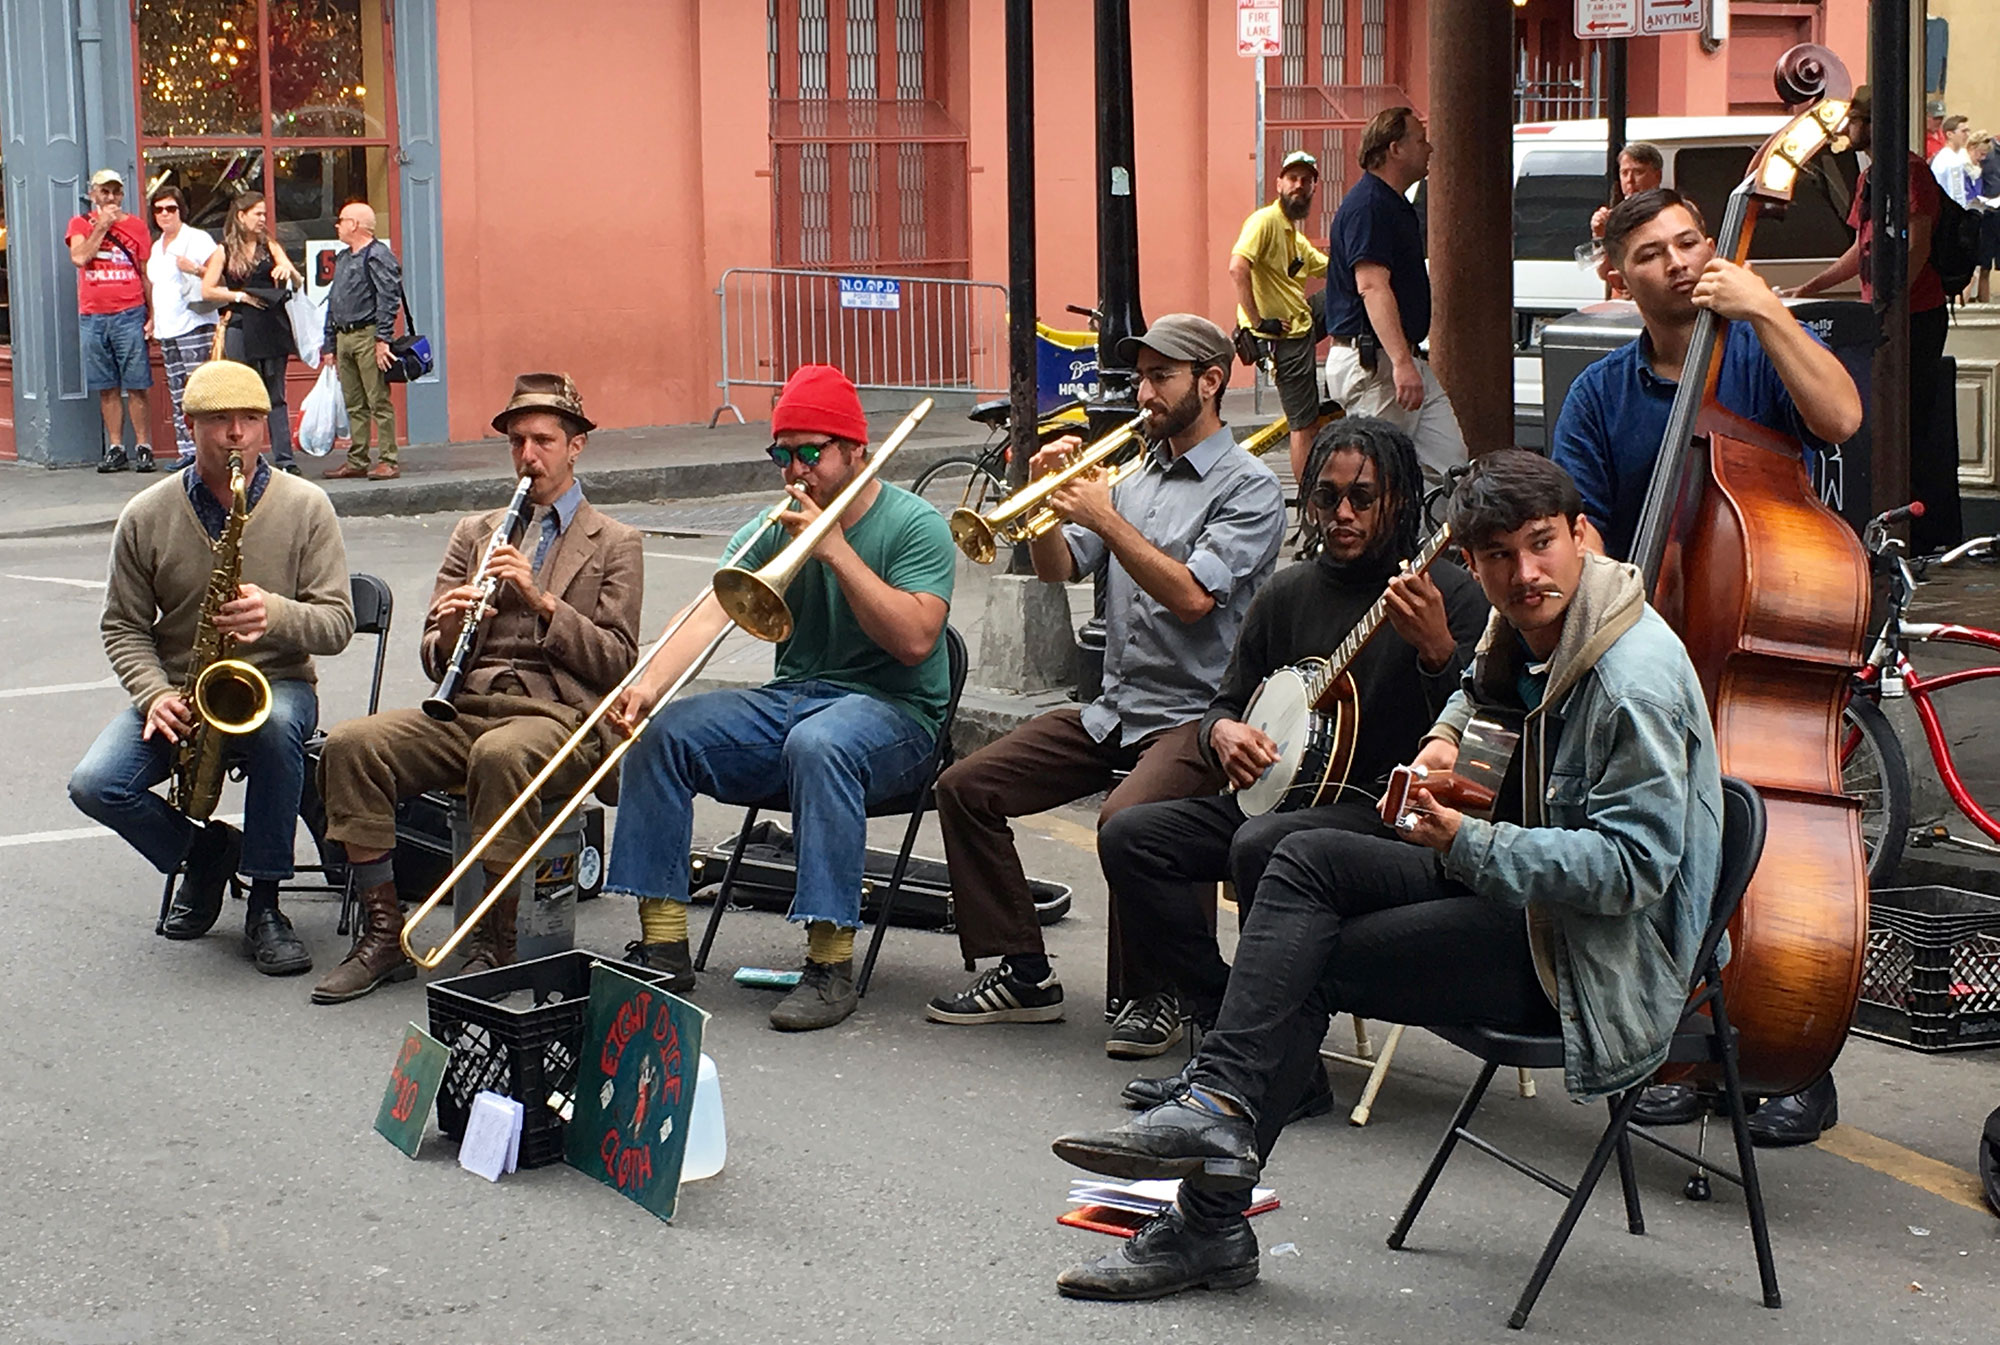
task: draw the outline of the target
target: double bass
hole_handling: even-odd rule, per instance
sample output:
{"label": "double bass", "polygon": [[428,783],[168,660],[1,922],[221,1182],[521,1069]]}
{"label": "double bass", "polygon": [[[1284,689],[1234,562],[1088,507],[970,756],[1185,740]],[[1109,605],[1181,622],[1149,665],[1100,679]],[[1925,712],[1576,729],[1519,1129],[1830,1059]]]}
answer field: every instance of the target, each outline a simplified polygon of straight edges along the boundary
{"label": "double bass", "polygon": [[[1707,697],[1723,771],[1754,784],[1764,799],[1769,824],[1763,854],[1731,929],[1731,956],[1723,977],[1746,1091],[1776,1096],[1797,1092],[1829,1070],[1844,1041],[1856,1003],[1865,952],[1867,884],[1857,801],[1843,793],[1837,741],[1851,673],[1862,658],[1870,591],[1867,556],[1849,525],[1822,502],[1809,480],[1802,443],[1732,415],[1716,403],[1724,321],[1703,309],[1697,321],[1631,553],[1659,610],[1683,639]],[[1752,157],[1747,176],[1731,194],[1717,238],[1717,255],[1745,262],[1760,211],[1789,202],[1798,178],[1819,151],[1843,148],[1852,83],[1839,58],[1823,47],[1802,44],[1781,56],[1774,78],[1782,100],[1799,111]]]}

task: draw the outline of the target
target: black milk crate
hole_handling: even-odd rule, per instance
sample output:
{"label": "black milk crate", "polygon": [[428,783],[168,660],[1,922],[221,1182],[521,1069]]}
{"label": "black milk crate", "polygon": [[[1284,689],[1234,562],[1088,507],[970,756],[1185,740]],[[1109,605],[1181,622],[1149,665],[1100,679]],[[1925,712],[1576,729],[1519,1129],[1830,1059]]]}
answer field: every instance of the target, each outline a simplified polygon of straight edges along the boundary
{"label": "black milk crate", "polygon": [[1853,1030],[1858,1034],[1932,1053],[2000,1046],[2000,898],[1943,886],[1875,890],[1870,897],[1870,921],[1861,991]]}
{"label": "black milk crate", "polygon": [[430,1033],[452,1051],[436,1103],[440,1129],[450,1140],[461,1140],[473,1100],[479,1092],[489,1090],[521,1101],[526,1109],[518,1166],[532,1168],[563,1161],[565,1124],[571,1112],[593,964],[598,962],[638,979],[657,982],[663,974],[579,949],[432,983],[427,987]]}

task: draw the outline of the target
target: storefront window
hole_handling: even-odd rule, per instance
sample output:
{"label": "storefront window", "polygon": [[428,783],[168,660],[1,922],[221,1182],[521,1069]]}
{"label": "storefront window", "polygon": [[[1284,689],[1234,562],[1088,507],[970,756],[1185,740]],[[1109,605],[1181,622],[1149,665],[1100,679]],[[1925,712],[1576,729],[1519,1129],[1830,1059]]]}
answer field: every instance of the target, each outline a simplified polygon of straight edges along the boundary
{"label": "storefront window", "polygon": [[263,194],[271,208],[276,236],[302,267],[334,240],[334,223],[343,204],[364,199],[376,209],[381,236],[394,240],[392,48],[384,0],[182,0],[134,6],[141,143],[146,190],[175,184],[190,198],[189,222],[221,239],[230,199],[244,189]]}

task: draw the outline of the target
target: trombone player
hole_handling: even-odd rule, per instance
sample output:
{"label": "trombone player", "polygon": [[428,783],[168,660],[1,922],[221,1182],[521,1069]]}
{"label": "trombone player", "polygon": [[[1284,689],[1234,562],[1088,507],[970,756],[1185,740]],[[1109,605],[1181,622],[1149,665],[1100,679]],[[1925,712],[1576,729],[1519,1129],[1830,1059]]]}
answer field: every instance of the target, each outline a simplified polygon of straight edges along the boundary
{"label": "trombone player", "polygon": [[[641,533],[593,508],[574,470],[593,426],[567,374],[533,373],[517,376],[511,400],[491,423],[508,441],[515,473],[528,479],[531,512],[517,546],[493,538],[507,509],[463,517],[454,528],[436,582],[420,648],[427,676],[441,678],[468,620],[479,624],[449,722],[411,707],[342,722],[328,734],[321,769],[328,837],[344,845],[364,915],[362,932],[349,954],[312,991],[315,1003],[340,1003],[416,973],[399,943],[402,915],[392,865],[397,800],[430,790],[463,788],[473,829],[482,836],[590,711],[634,665],[644,577]],[[505,965],[514,959],[518,894],[508,894],[465,940],[466,971]],[[539,829],[539,802],[528,803],[482,856],[488,890],[525,851]],[[604,744],[594,737],[586,741],[552,783],[578,782],[596,762]]]}
{"label": "trombone player", "polygon": [[[70,799],[88,816],[113,830],[164,875],[187,866],[159,932],[174,941],[201,938],[217,923],[227,881],[240,871],[251,880],[244,953],[267,976],[309,971],[312,957],[278,906],[278,883],[291,877],[306,741],[318,724],[314,655],[338,654],[350,639],[354,622],[343,540],[332,506],[320,487],[273,470],[265,458],[270,404],[260,376],[240,362],[216,361],[197,367],[187,382],[183,403],[196,449],[192,468],[153,484],[128,502],[116,525],[101,629],[106,654],[132,703],[104,729],[68,781]],[[187,696],[196,637],[216,564],[215,547],[232,521],[231,455],[241,455],[248,514],[242,521],[237,594],[211,613],[225,656],[252,664],[269,684],[269,716],[231,751],[248,775],[243,831],[213,818],[198,826],[152,790],[174,771],[178,747],[196,724]]]}
{"label": "trombone player", "polygon": [[[1121,350],[1139,371],[1139,408],[1150,416],[1144,469],[1111,487],[1087,474],[1055,490],[1049,503],[1068,523],[1035,537],[1030,545],[1037,576],[1051,584],[1075,581],[1107,562],[1103,693],[1090,705],[1041,715],[945,771],[936,787],[937,808],[952,881],[960,945],[969,970],[980,957],[1001,959],[961,991],[931,1000],[926,1017],[943,1023],[1046,1022],[1062,1018],[1062,990],[1046,956],[1030,892],[1007,822],[1109,788],[1099,825],[1127,806],[1216,793],[1225,780],[1200,752],[1198,726],[1225,671],[1251,598],[1273,571],[1285,528],[1283,492],[1271,470],[1240,447],[1219,414],[1234,348],[1220,327],[1197,314],[1162,316]],[[1109,993],[1122,1007],[1106,1042],[1107,1054],[1125,1059],[1158,1055],[1183,1036],[1177,1001],[1164,985],[1139,984],[1124,977],[1116,892],[1111,892]],[[1038,478],[1058,469],[1076,441],[1066,439],[1036,455],[1031,469]]]}
{"label": "trombone player", "polygon": [[[857,1007],[851,960],[865,863],[865,807],[913,789],[928,762],[949,696],[948,655],[943,635],[955,572],[955,549],[942,516],[920,497],[877,478],[866,483],[784,593],[795,622],[790,637],[777,644],[775,678],[763,687],[720,691],[669,703],[622,762],[621,806],[605,890],[637,898],[641,937],[626,950],[631,960],[667,973],[664,988],[685,994],[695,986],[686,926],[693,797],[702,793],[729,803],[750,803],[786,786],[798,835],[799,871],[790,920],[807,925],[806,961],[799,986],[771,1010],[770,1021],[778,1031],[805,1031],[837,1025]],[[868,459],[868,426],[853,382],[831,365],[805,365],[792,373],[773,411],[771,455],[797,508],[747,524],[728,545],[743,569],[759,568],[809,525],[861,472]],[[684,611],[687,620],[607,717],[630,734],[730,620],[710,592]]]}

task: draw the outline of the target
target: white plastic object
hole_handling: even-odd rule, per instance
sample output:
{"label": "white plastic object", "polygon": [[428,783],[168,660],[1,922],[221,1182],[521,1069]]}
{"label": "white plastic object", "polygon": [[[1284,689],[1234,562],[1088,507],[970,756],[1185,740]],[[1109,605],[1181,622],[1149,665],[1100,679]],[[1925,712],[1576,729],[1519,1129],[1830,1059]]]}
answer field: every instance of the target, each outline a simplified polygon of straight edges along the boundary
{"label": "white plastic object", "polygon": [[703,1052],[699,1062],[697,1083],[681,1177],[682,1182],[702,1180],[721,1171],[725,1163],[727,1146],[722,1095],[718,1070],[710,1056]]}

